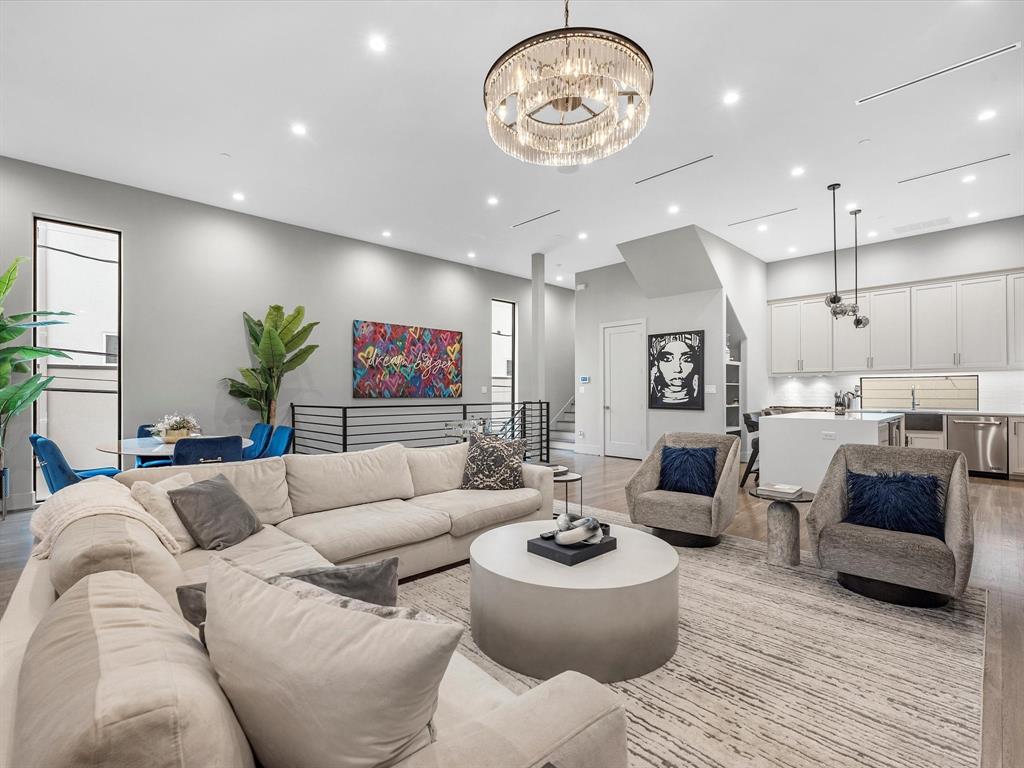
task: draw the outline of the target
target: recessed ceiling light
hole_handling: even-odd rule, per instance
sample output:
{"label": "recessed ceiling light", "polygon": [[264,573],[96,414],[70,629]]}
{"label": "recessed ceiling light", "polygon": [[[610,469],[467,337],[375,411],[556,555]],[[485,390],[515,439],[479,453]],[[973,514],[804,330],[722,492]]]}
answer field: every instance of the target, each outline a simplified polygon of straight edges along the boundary
{"label": "recessed ceiling light", "polygon": [[578,239],[581,240],[586,240],[588,236],[586,232],[580,232],[578,235]]}
{"label": "recessed ceiling light", "polygon": [[679,212],[680,208],[677,204],[672,204],[667,209],[669,214],[676,214]]}
{"label": "recessed ceiling light", "polygon": [[858,207],[856,203],[847,203],[845,207],[847,211],[851,211]]}
{"label": "recessed ceiling light", "polygon": [[391,233],[389,230],[385,230],[381,232],[382,237],[389,238],[391,237]]}
{"label": "recessed ceiling light", "polygon": [[387,48],[387,41],[383,36],[376,34],[369,36],[368,42],[369,48],[373,51],[379,53],[385,52]]}
{"label": "recessed ceiling light", "polygon": [[963,177],[962,180],[963,183],[971,183],[975,181],[976,180],[976,176],[972,174],[970,174]]}
{"label": "recessed ceiling light", "polygon": [[762,223],[757,226],[757,230],[760,232],[764,232],[768,230],[768,225],[764,223]]}
{"label": "recessed ceiling light", "polygon": [[972,211],[967,214],[967,218],[972,219],[976,218],[980,216],[980,213],[977,211]]}
{"label": "recessed ceiling light", "polygon": [[241,202],[245,200],[245,195],[241,192],[234,192],[232,196],[233,199],[238,202]]}
{"label": "recessed ceiling light", "polygon": [[867,233],[867,237],[872,238],[877,237],[878,233],[877,231],[873,230],[872,230]]}
{"label": "recessed ceiling light", "polygon": [[294,135],[299,136],[303,136],[307,135],[307,127],[304,123],[296,122],[291,124],[291,131]]}
{"label": "recessed ceiling light", "polygon": [[797,166],[791,169],[791,176],[798,177],[802,176],[805,172],[805,168],[801,166]]}
{"label": "recessed ceiling light", "polygon": [[495,196],[491,196],[487,198],[487,204],[491,206],[495,206],[499,203],[499,199]]}
{"label": "recessed ceiling light", "polygon": [[475,252],[468,252],[467,257],[470,259],[474,259],[477,257],[476,256]]}
{"label": "recessed ceiling light", "polygon": [[790,253],[796,253],[797,249],[796,247],[792,246],[791,246],[786,250]]}
{"label": "recessed ceiling light", "polygon": [[738,102],[740,98],[740,94],[736,91],[727,91],[723,96],[722,100],[725,105],[732,105]]}
{"label": "recessed ceiling light", "polygon": [[980,121],[988,121],[996,116],[996,111],[991,109],[985,109],[978,114],[977,119]]}
{"label": "recessed ceiling light", "polygon": [[564,279],[562,275],[557,275],[556,278],[557,281],[563,281],[563,279]]}

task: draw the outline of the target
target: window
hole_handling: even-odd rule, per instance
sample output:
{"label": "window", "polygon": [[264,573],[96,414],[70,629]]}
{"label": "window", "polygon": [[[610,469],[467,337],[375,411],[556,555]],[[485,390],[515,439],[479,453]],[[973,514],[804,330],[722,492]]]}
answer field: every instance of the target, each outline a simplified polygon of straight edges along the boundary
{"label": "window", "polygon": [[515,318],[516,304],[501,300],[492,300],[491,361],[491,402],[496,403],[510,403],[515,401],[516,387],[516,355]]}

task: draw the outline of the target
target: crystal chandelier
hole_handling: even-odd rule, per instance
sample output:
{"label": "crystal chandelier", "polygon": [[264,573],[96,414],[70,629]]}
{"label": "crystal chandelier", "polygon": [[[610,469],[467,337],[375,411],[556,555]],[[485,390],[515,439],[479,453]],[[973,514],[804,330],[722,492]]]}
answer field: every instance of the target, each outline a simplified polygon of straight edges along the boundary
{"label": "crystal chandelier", "polygon": [[862,210],[858,209],[851,210],[850,215],[854,216],[854,263],[855,275],[854,298],[852,303],[844,302],[843,298],[838,291],[838,260],[837,237],[836,204],[836,190],[842,186],[838,183],[833,183],[826,188],[832,192],[833,214],[833,249],[834,283],[833,293],[825,297],[825,302],[835,320],[845,316],[852,316],[854,327],[860,329],[866,328],[870,322],[869,317],[860,314],[858,286],[858,217]]}
{"label": "crystal chandelier", "polygon": [[648,120],[653,82],[653,65],[644,50],[630,39],[608,30],[569,26],[569,0],[565,1],[565,27],[541,33],[518,43],[499,57],[484,79],[484,99],[488,129],[493,141],[506,153],[524,162],[552,166],[571,166],[587,164],[611,155],[629,145],[642,132]]}

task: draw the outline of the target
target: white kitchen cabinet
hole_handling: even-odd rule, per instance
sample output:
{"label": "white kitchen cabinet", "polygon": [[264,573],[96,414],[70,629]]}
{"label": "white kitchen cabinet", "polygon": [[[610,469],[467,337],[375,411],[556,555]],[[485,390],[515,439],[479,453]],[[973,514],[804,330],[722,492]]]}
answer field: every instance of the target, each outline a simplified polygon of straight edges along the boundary
{"label": "white kitchen cabinet", "polygon": [[833,370],[839,372],[862,371],[870,368],[871,342],[871,330],[875,323],[871,306],[871,296],[862,293],[858,298],[861,314],[870,317],[870,322],[868,328],[855,328],[852,317],[844,317],[832,322],[833,344]]}
{"label": "white kitchen cabinet", "polygon": [[915,286],[911,290],[912,322],[912,367],[916,370],[947,370],[955,367],[957,360],[957,285],[953,282]]}
{"label": "white kitchen cabinet", "polygon": [[911,297],[909,287],[872,291],[869,296],[870,320],[868,328],[870,335],[869,368],[873,371],[909,370],[911,366]]}
{"label": "white kitchen cabinet", "polygon": [[1005,275],[999,275],[960,281],[957,284],[957,367],[969,369],[1003,367],[1007,364],[1006,279]]}
{"label": "white kitchen cabinet", "polygon": [[1024,272],[1007,276],[1007,299],[1009,342],[1009,365],[1016,367],[1024,367]]}
{"label": "white kitchen cabinet", "polygon": [[834,321],[828,308],[822,299],[800,301],[800,371],[825,373],[832,371],[832,325]]}
{"label": "white kitchen cabinet", "polygon": [[782,374],[799,372],[800,350],[800,302],[787,302],[772,305],[770,314],[771,322],[771,367],[772,373]]}
{"label": "white kitchen cabinet", "polygon": [[1024,418],[1018,417],[1010,417],[1009,422],[1009,473],[1012,475],[1024,475]]}
{"label": "white kitchen cabinet", "polygon": [[929,431],[917,432],[919,431],[908,431],[906,434],[906,446],[911,447],[922,448],[945,449],[945,440],[943,432]]}

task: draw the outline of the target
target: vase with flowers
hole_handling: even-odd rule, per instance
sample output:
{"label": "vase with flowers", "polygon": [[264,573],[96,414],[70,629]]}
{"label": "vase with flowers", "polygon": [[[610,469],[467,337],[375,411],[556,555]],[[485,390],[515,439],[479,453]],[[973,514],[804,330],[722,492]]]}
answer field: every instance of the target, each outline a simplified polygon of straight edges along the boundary
{"label": "vase with flowers", "polygon": [[182,415],[176,412],[164,416],[150,428],[151,433],[166,443],[174,443],[183,438],[201,434],[201,428],[197,419],[192,415]]}

